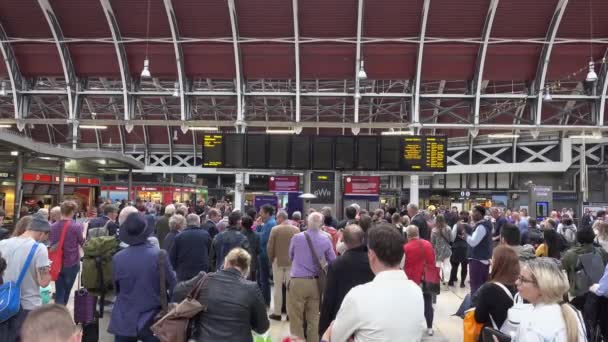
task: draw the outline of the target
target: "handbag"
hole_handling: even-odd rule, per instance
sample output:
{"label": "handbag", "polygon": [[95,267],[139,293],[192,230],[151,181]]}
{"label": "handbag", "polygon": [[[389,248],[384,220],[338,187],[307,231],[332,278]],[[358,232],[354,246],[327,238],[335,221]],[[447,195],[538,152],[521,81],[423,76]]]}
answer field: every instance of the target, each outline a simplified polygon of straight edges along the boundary
{"label": "handbag", "polygon": [[206,311],[206,304],[199,302],[198,298],[200,293],[207,285],[211,274],[207,273],[200,277],[185,299],[175,306],[166,314],[159,319],[151,328],[155,336],[162,342],[185,342],[188,338],[188,328],[190,320],[199,313]]}
{"label": "handbag", "polygon": [[314,248],[313,247],[311,239],[309,235],[305,232],[304,234],[306,238],[307,242],[315,263],[317,270],[317,276],[316,280],[319,293],[319,309],[321,309],[322,299],[323,293],[325,286],[327,277],[328,267],[326,260],[321,261],[318,257]]}
{"label": "handbag", "polygon": [[426,263],[426,259],[424,253],[421,241],[418,238],[418,245],[420,249],[423,260],[423,269],[421,277],[420,285],[424,294],[431,294],[438,295],[440,292],[440,274],[439,269],[434,264],[430,265]]}
{"label": "handbag", "polygon": [[70,221],[66,219],[66,222],[63,226],[60,239],[58,244],[52,246],[48,252],[49,260],[51,261],[50,274],[53,281],[57,280],[62,269],[63,257],[63,249],[65,238]]}
{"label": "handbag", "polygon": [[28,270],[32,260],[38,247],[39,243],[35,243],[32,247],[22,268],[16,282],[7,282],[0,286],[0,323],[2,323],[19,313],[20,309],[21,290],[20,287],[23,280]]}
{"label": "handbag", "polygon": [[[476,321],[475,316],[475,308],[469,308],[465,313],[463,321],[463,342],[477,342],[484,326],[484,323],[480,323]],[[490,314],[490,319],[493,327],[496,331],[498,329],[496,324],[492,316]]]}

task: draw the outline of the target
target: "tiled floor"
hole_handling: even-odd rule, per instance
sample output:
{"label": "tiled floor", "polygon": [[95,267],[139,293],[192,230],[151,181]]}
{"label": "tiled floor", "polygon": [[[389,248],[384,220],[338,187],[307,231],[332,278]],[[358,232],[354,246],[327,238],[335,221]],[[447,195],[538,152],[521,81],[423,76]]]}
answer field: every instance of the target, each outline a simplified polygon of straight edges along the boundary
{"label": "tiled floor", "polygon": [[[454,288],[447,288],[442,286],[442,292],[438,297],[435,307],[434,326],[435,333],[433,337],[424,335],[423,341],[462,341],[462,319],[452,316],[456,311],[465,295],[468,291],[468,286],[466,289]],[[273,341],[282,341],[282,339],[289,335],[289,324],[285,321],[280,322],[271,320],[270,335]],[[110,342],[114,341],[113,336],[106,332],[110,314],[108,309],[100,323],[100,342]],[[71,298],[68,307],[73,309],[73,298]]]}

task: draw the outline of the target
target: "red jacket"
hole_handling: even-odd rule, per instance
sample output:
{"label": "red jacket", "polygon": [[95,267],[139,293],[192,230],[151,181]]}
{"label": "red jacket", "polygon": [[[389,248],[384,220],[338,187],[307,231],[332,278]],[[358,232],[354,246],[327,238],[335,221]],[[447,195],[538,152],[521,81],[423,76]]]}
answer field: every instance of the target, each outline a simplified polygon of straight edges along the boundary
{"label": "red jacket", "polygon": [[434,250],[430,242],[426,240],[417,238],[410,240],[404,245],[405,261],[404,270],[408,278],[418,284],[420,284],[425,260],[428,267],[435,267],[435,255]]}

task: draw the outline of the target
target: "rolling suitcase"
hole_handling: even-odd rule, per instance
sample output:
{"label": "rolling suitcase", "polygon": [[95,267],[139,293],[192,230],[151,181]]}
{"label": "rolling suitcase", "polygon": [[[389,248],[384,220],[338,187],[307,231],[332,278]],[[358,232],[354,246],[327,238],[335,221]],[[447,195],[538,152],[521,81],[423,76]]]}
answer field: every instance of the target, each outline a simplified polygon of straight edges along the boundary
{"label": "rolling suitcase", "polygon": [[82,325],[82,342],[99,342],[99,313],[96,311],[97,297],[89,293],[87,289],[81,287],[81,280],[79,276],[79,283],[78,290],[75,291],[74,298],[74,322]]}

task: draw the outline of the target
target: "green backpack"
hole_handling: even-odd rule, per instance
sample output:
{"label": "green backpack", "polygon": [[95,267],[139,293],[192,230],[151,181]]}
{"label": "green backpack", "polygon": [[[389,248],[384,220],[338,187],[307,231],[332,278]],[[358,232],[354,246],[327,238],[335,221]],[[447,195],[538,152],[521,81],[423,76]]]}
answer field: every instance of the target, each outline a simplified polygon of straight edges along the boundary
{"label": "green backpack", "polygon": [[113,287],[112,272],[112,257],[117,252],[119,243],[115,237],[111,236],[101,236],[92,238],[86,242],[83,248],[84,252],[82,274],[82,286],[91,292],[96,293],[105,293]]}

